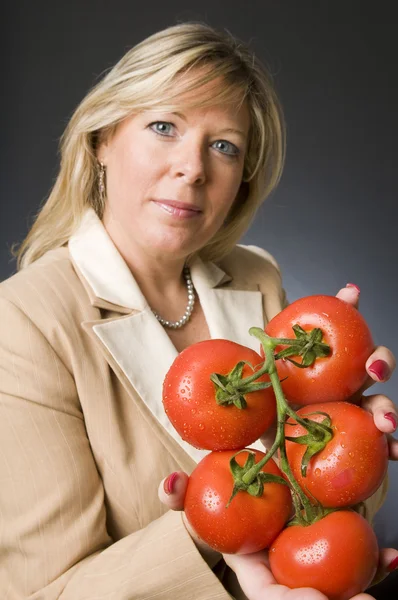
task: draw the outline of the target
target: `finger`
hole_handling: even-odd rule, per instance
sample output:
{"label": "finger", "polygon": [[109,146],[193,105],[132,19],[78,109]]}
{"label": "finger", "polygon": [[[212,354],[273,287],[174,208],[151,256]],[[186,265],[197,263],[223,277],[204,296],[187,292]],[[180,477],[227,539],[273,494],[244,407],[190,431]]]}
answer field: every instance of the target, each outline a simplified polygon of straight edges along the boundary
{"label": "finger", "polygon": [[368,376],[362,386],[349,400],[357,403],[360,399],[362,393],[376,383],[384,383],[390,378],[396,366],[396,359],[390,350],[383,346],[378,346],[366,361],[365,366]]}
{"label": "finger", "polygon": [[288,588],[284,586],[278,585],[272,585],[267,588],[267,595],[264,595],[264,600],[328,600],[327,596],[317,590],[313,588],[305,587],[293,589]]}
{"label": "finger", "polygon": [[278,585],[270,570],[269,565],[268,552],[264,551],[260,551],[249,555],[224,554],[223,556],[226,563],[235,573],[237,577],[241,588],[247,598],[253,600],[327,600],[326,596],[320,592],[312,588],[305,588],[291,589],[283,585]]}
{"label": "finger", "polygon": [[375,383],[386,382],[391,376],[396,366],[396,360],[393,353],[387,348],[383,346],[378,346],[366,361],[365,366],[368,375],[368,379],[362,389],[366,389]]}
{"label": "finger", "polygon": [[336,296],[337,297],[346,302],[353,305],[357,309],[359,305],[359,299],[360,291],[359,287],[355,284],[351,283],[347,283],[345,288],[340,289]]}
{"label": "finger", "polygon": [[376,395],[362,396],[361,407],[370,412],[373,416],[376,427],[381,431],[385,433],[392,433],[397,429],[398,417],[397,410],[394,404],[387,396],[380,394],[374,394]]}
{"label": "finger", "polygon": [[389,448],[389,459],[391,460],[398,461],[398,440],[394,438],[390,435],[387,435],[388,444]]}
{"label": "finger", "polygon": [[[267,594],[263,596],[263,600],[328,600],[328,598],[322,593],[312,588],[303,588],[291,589],[278,585],[273,585],[266,588]],[[361,593],[351,598],[350,600],[375,600],[374,597],[366,593]]]}
{"label": "finger", "polygon": [[182,514],[182,518],[184,525],[194,542],[202,556],[207,563],[211,570],[217,563],[221,558],[221,553],[215,550],[208,545],[196,532],[188,520],[184,511]]}
{"label": "finger", "polygon": [[185,495],[189,478],[187,474],[181,471],[171,474],[160,483],[158,490],[158,494],[160,501],[172,510],[183,510]]}
{"label": "finger", "polygon": [[261,598],[264,591],[264,588],[277,583],[271,572],[269,566],[268,552],[264,550],[249,554],[222,554],[226,563],[235,573],[238,579],[240,586],[245,594],[250,599],[257,598]]}
{"label": "finger", "polygon": [[378,583],[386,577],[390,573],[398,569],[398,550],[393,548],[384,548],[380,550],[379,559],[379,563],[377,571],[373,581],[372,582],[372,586]]}
{"label": "finger", "polygon": [[[177,511],[183,511],[184,505],[184,500],[189,479],[189,476],[184,472],[179,471],[171,474],[160,483],[158,490],[158,495],[161,502],[166,505],[169,509]],[[182,518],[184,525],[205,561],[206,561],[210,568],[213,568],[221,558],[221,554],[208,546],[197,534],[189,522],[184,512],[182,512]]]}

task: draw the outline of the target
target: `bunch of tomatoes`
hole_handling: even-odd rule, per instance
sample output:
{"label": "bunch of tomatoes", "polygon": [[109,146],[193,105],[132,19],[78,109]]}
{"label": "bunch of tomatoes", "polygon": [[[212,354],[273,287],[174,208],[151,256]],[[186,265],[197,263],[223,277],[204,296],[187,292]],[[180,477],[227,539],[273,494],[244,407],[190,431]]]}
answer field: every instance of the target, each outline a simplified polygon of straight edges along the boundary
{"label": "bunch of tomatoes", "polygon": [[[163,403],[169,419],[182,438],[195,447],[211,451],[200,462],[190,476],[184,506],[186,516],[197,533],[209,546],[222,553],[252,553],[268,547],[271,569],[277,582],[291,588],[314,587],[333,600],[345,600],[366,589],[374,577],[378,562],[378,544],[371,525],[354,509],[378,489],[387,473],[388,447],[386,436],[376,428],[372,416],[351,400],[367,380],[365,362],[374,349],[371,333],[361,314],[351,305],[335,297],[320,295],[303,298],[291,304],[270,321],[265,330],[251,327],[250,332],[261,342],[260,353],[228,340],[215,339],[193,344],[177,356],[164,380]],[[266,453],[248,448],[271,427],[275,428],[275,441]]]}

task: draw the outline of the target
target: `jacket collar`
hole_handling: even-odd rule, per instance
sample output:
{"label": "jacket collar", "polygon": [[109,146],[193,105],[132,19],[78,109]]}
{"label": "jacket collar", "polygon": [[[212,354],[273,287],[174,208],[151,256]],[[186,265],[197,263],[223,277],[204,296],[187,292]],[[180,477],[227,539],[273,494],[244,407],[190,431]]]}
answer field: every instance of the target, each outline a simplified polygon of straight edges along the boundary
{"label": "jacket collar", "polygon": [[[72,260],[83,278],[83,283],[89,295],[91,303],[95,306],[104,307],[104,302],[109,303],[116,312],[128,313],[132,310],[142,311],[149,308],[145,298],[127,265],[113,243],[101,221],[93,209],[89,208],[85,214],[78,229],[71,237],[69,241],[69,250]],[[232,280],[233,279],[219,267],[211,262],[205,263],[197,256],[191,263],[191,278],[196,289],[205,287],[212,288]]]}
{"label": "jacket collar", "polygon": [[[196,463],[208,452],[194,448],[182,440],[170,423],[162,406],[162,381],[177,355],[177,351],[166,332],[153,314],[129,269],[114,245],[97,215],[90,209],[85,215],[79,228],[69,241],[69,251],[76,270],[94,306],[111,310],[115,314],[109,318],[83,322],[82,326],[91,335],[115,372],[123,381],[145,416],[147,408],[162,426],[164,444],[173,452],[170,443],[171,437]],[[232,278],[214,263],[204,263],[199,257],[191,263],[191,277],[205,316],[211,338],[225,338],[250,347],[258,351],[258,341],[247,333],[251,325],[264,326],[262,295],[255,283],[250,290],[234,289]],[[140,400],[132,393],[133,389],[137,392]],[[156,377],[152,369],[156,363]],[[232,285],[222,286],[231,281]],[[155,343],[146,343],[150,339]]]}

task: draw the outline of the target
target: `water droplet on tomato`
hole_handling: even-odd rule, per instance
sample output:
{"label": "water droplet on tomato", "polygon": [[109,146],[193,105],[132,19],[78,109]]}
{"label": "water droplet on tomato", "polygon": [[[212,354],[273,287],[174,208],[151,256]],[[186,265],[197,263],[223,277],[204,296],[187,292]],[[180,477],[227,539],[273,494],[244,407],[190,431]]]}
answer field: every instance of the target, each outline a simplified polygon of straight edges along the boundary
{"label": "water droplet on tomato", "polygon": [[191,409],[191,412],[193,415],[196,414],[196,409],[192,408],[194,409]]}
{"label": "water droplet on tomato", "polygon": [[354,457],[354,453],[352,452],[350,452],[348,453],[350,457]]}
{"label": "water droplet on tomato", "polygon": [[203,424],[201,423],[199,423],[198,427],[200,430],[204,430],[205,428]]}
{"label": "water droplet on tomato", "polygon": [[342,448],[345,448],[346,447],[344,443],[342,443],[340,444]]}
{"label": "water droplet on tomato", "polygon": [[320,476],[321,474],[321,470],[318,468],[315,469],[315,474],[316,476]]}

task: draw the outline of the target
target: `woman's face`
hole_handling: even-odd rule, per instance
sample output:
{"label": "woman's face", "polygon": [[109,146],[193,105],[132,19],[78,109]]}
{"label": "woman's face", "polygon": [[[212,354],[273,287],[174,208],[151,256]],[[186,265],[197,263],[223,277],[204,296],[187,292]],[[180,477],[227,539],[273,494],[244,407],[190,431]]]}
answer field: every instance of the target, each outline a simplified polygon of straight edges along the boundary
{"label": "woman's face", "polygon": [[[106,203],[103,222],[111,237],[125,259],[140,250],[154,257],[181,259],[203,247],[221,227],[238,193],[241,184],[250,123],[249,111],[245,103],[239,108],[227,105],[202,108],[182,108],[180,112],[144,111],[123,121],[117,128],[113,136],[100,146],[97,158],[106,165]],[[201,92],[207,93],[210,86],[221,85],[216,82],[209,82]],[[181,97],[181,106],[184,107],[184,93]],[[195,90],[196,98],[201,90]]]}

